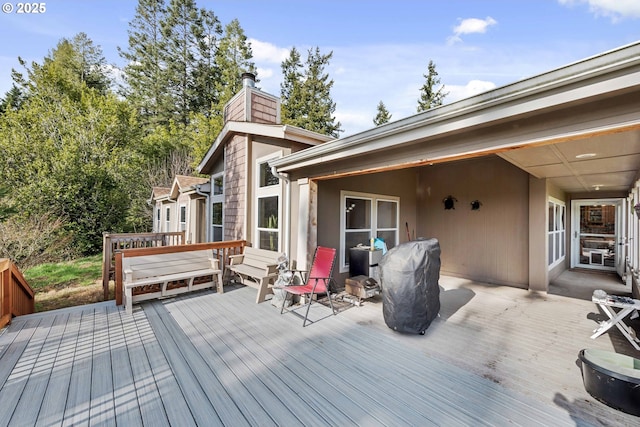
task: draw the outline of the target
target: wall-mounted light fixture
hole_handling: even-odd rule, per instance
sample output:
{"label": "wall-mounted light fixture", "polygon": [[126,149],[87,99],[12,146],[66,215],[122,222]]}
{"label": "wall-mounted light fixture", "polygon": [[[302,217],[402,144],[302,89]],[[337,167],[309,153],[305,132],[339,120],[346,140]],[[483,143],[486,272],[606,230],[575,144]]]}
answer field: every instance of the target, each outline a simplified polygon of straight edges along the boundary
{"label": "wall-mounted light fixture", "polygon": [[455,209],[455,202],[459,201],[454,197],[450,195],[446,197],[443,200],[445,210],[448,210]]}
{"label": "wall-mounted light fixture", "polygon": [[470,203],[471,205],[471,210],[479,210],[482,205],[482,204],[479,200],[475,200]]}

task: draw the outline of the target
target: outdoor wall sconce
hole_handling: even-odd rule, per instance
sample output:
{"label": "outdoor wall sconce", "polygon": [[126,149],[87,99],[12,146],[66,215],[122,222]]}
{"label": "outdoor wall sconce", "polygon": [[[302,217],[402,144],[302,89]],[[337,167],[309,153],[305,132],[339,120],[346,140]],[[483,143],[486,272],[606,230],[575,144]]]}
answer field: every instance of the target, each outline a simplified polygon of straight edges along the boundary
{"label": "outdoor wall sconce", "polygon": [[470,203],[471,205],[471,210],[479,210],[482,204],[479,200],[475,200]]}
{"label": "outdoor wall sconce", "polygon": [[454,203],[458,201],[456,198],[450,195],[443,199],[444,207],[444,209],[447,210],[455,209]]}

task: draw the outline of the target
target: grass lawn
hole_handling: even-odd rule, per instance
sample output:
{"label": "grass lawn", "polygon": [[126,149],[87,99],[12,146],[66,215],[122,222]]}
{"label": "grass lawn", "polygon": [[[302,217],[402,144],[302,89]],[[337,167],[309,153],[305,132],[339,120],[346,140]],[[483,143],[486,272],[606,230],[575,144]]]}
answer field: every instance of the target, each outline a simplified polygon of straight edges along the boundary
{"label": "grass lawn", "polygon": [[35,300],[36,312],[46,311],[56,309],[81,305],[103,301],[104,297],[101,278],[102,274],[102,255],[96,255],[67,262],[44,264],[25,270],[23,274],[28,283],[35,292]]}

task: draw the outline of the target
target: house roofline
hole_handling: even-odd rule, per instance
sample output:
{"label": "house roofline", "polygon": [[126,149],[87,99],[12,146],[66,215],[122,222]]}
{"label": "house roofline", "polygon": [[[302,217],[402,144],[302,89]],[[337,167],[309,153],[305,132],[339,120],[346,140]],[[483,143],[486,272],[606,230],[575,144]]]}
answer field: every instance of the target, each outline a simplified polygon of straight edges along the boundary
{"label": "house roofline", "polygon": [[[373,141],[387,140],[386,148],[415,140],[414,130],[430,126],[434,128],[432,134],[426,133],[422,137],[428,138],[494,121],[506,119],[513,116],[554,106],[567,101],[560,96],[551,94],[554,89],[562,88],[609,73],[640,65],[640,42],[635,42],[507,85],[408,117],[314,147],[300,151],[270,162],[279,172],[287,172],[337,159],[344,159],[346,155],[358,155],[372,150],[366,145]],[[612,91],[619,88],[608,85],[600,85],[592,89],[592,93],[580,93],[578,99]],[[620,79],[617,83],[623,87],[640,84],[640,79]],[[525,98],[532,102],[522,102]],[[490,109],[492,114],[485,114]],[[509,104],[511,108],[503,108]]]}
{"label": "house roofline", "polygon": [[226,140],[235,135],[252,135],[262,137],[287,140],[311,146],[315,146],[334,139],[333,137],[300,128],[295,126],[279,124],[268,124],[249,122],[229,121],[225,125],[198,166],[197,169],[199,173],[203,173],[211,163]]}

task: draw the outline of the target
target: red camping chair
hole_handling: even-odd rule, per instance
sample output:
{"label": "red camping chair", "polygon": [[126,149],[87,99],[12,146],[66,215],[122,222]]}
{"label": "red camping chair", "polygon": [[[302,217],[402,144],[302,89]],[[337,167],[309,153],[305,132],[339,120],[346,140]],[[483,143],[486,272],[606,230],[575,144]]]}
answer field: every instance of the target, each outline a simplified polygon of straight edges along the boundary
{"label": "red camping chair", "polygon": [[287,292],[283,301],[281,309],[281,315],[285,310],[285,305],[288,294],[304,296],[306,301],[308,301],[305,305],[307,306],[305,315],[303,316],[292,309],[288,310],[303,318],[303,327],[305,327],[307,322],[314,323],[307,319],[314,295],[321,295],[326,294],[331,308],[334,315],[337,314],[332,302],[330,294],[330,283],[332,280],[332,273],[337,249],[318,246],[315,253],[311,268],[308,274],[302,285],[285,286],[283,289]]}

